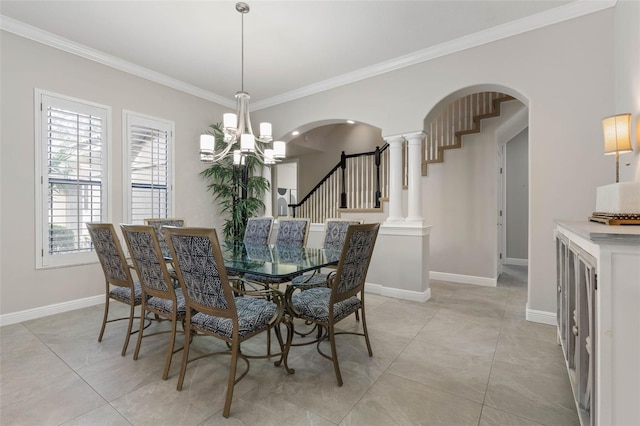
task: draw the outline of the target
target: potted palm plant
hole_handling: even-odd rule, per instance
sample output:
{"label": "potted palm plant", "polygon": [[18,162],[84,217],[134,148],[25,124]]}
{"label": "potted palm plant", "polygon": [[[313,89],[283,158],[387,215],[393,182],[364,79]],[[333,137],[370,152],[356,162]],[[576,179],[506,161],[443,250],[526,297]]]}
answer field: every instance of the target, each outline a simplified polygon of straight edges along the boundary
{"label": "potted palm plant", "polygon": [[[262,200],[265,194],[270,189],[270,181],[260,174],[264,163],[261,157],[257,155],[244,155],[244,164],[240,165],[234,164],[233,155],[228,155],[212,164],[200,173],[208,182],[207,189],[212,192],[215,200],[219,202],[222,213],[226,215],[222,232],[226,242],[239,242],[243,239],[248,218],[260,215],[264,210],[265,206]],[[227,144],[224,139],[224,134],[219,123],[211,124],[208,132],[215,137],[215,143],[221,150],[225,148]]]}

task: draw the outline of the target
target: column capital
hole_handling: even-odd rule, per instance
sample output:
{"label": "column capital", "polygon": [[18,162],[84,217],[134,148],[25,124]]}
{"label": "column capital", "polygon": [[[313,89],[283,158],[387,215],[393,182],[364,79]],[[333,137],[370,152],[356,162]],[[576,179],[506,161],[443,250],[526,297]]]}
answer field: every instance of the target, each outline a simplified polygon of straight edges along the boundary
{"label": "column capital", "polygon": [[417,131],[415,132],[407,133],[403,134],[403,137],[409,141],[413,141],[417,140],[421,141],[426,137],[426,133],[422,131]]}
{"label": "column capital", "polygon": [[400,134],[401,135],[396,135],[386,136],[382,138],[390,145],[398,144],[399,143],[403,143],[405,140],[404,136]]}

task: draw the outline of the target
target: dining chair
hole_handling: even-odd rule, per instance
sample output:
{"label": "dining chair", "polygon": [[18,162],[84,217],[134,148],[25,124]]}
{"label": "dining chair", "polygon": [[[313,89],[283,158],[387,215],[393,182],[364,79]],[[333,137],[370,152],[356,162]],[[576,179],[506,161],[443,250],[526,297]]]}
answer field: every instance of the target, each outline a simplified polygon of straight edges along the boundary
{"label": "dining chair", "polygon": [[141,307],[143,318],[148,313],[154,314],[154,321],[171,321],[171,329],[160,331],[145,335],[142,324],[139,332],[133,359],[137,361],[143,337],[149,337],[162,334],[170,333],[169,341],[162,378],[166,380],[169,372],[173,354],[183,348],[175,349],[175,344],[178,322],[184,322],[186,315],[186,306],[185,299],[180,288],[175,289],[163,254],[153,226],[137,225],[120,225],[142,288],[143,297]]}
{"label": "dining chair", "polygon": [[[253,217],[248,219],[243,240],[246,250],[251,250],[255,253],[260,249],[264,252],[268,252],[268,245],[270,241],[272,227],[274,219],[270,216],[265,216],[261,217]],[[242,281],[240,276],[231,276],[230,279],[238,285],[242,286]]]}
{"label": "dining chair", "polygon": [[186,221],[181,218],[144,218],[144,224],[152,226],[154,228],[162,253],[165,258],[171,256],[166,242],[164,233],[162,231],[163,226],[173,226],[182,227],[186,226]]}
{"label": "dining chair", "polygon": [[[208,355],[219,354],[231,354],[231,359],[223,417],[229,417],[234,387],[249,372],[249,358],[263,358],[267,356],[250,356],[241,352],[241,344],[250,338],[268,330],[280,321],[283,311],[282,297],[274,290],[244,291],[239,295],[239,290],[230,284],[218,238],[215,229],[166,227],[164,230],[187,306],[185,325],[185,343],[177,389],[182,390],[187,364]],[[205,335],[217,338],[227,343],[229,350],[223,352],[209,353],[189,360],[189,354],[192,338]],[[243,359],[246,364],[246,370],[236,377],[238,359]]]}
{"label": "dining chair", "polygon": [[[330,218],[325,221],[325,230],[322,248],[326,250],[341,251],[344,243],[348,227],[351,225],[362,224],[364,220],[358,219],[350,219]],[[327,281],[328,273],[323,273],[319,270],[316,270],[309,274],[305,274],[294,278],[291,282],[294,287],[302,288],[325,284]]]}
{"label": "dining chair", "polygon": [[264,216],[262,217],[253,217],[248,219],[243,240],[244,245],[257,246],[269,244],[270,240],[272,227],[274,218],[270,216]]}
{"label": "dining chair", "polygon": [[[310,219],[306,218],[291,218],[287,217],[278,219],[278,227],[273,245],[277,249],[284,250],[305,247],[308,237],[308,232],[310,224]],[[262,284],[266,286],[272,284],[279,284],[287,281],[276,278],[271,278],[249,273],[244,275],[243,279],[253,282]]]}
{"label": "dining chair", "polygon": [[[343,334],[352,334],[364,336],[369,355],[373,357],[366,324],[364,296],[364,286],[367,273],[380,225],[377,223],[367,224],[349,225],[336,273],[329,276],[328,287],[316,287],[294,294],[289,292],[286,303],[289,309],[294,316],[307,322],[319,325],[325,331],[317,340],[309,343],[317,342],[317,349],[320,354],[333,362],[336,379],[340,387],[343,383],[338,361],[335,336]],[[363,332],[335,332],[335,324],[352,314],[360,310]],[[320,343],[328,339],[331,349],[331,356],[321,351]],[[285,356],[289,354],[286,350]]]}
{"label": "dining chair", "polygon": [[310,219],[306,218],[297,218],[287,217],[278,219],[278,227],[274,243],[275,246],[298,247],[305,247],[307,242],[310,223]]}
{"label": "dining chair", "polygon": [[[132,275],[114,226],[110,223],[87,223],[87,228],[93,245],[101,265],[105,277],[106,289],[105,293],[106,299],[103,319],[98,341],[102,341],[105,329],[107,323],[122,320],[129,320],[126,336],[121,355],[125,356],[130,336],[139,330],[132,331],[133,322],[135,317],[135,307],[142,304],[143,296],[141,285],[133,279]],[[117,318],[108,319],[110,304],[111,299],[129,305],[129,316]]]}

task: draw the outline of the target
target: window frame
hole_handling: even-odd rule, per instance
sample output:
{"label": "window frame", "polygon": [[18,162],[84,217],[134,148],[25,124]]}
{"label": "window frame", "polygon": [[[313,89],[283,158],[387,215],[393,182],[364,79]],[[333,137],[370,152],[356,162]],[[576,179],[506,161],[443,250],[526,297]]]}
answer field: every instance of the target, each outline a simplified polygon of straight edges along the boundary
{"label": "window frame", "polygon": [[142,221],[134,222],[132,213],[132,185],[131,152],[132,139],[130,130],[132,126],[137,125],[146,126],[152,128],[165,130],[168,132],[167,147],[167,193],[168,200],[167,205],[167,217],[173,217],[175,209],[174,182],[175,158],[174,152],[175,142],[175,122],[173,121],[137,112],[123,109],[122,114],[123,166],[123,192],[124,196],[123,205],[123,217],[126,223],[135,223],[142,224]]}
{"label": "window frame", "polygon": [[111,138],[112,110],[109,106],[36,88],[34,92],[34,115],[35,181],[35,228],[36,238],[35,263],[36,269],[40,269],[64,267],[95,263],[96,257],[94,250],[72,253],[50,254],[48,248],[49,242],[49,184],[48,153],[49,145],[47,112],[43,105],[69,106],[72,111],[94,113],[103,119],[101,153],[101,186],[100,213],[102,222],[110,222],[111,218],[110,212],[111,200]]}

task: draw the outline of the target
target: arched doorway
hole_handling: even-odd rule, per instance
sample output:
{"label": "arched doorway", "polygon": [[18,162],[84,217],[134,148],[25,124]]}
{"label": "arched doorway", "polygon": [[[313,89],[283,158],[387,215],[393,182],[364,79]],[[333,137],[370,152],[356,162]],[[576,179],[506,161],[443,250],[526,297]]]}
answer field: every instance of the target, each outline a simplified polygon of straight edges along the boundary
{"label": "arched doorway", "polygon": [[[528,108],[520,95],[512,90],[494,85],[479,85],[462,89],[447,96],[435,105],[425,118],[424,127],[426,135],[425,150],[427,178],[423,180],[423,200],[426,222],[433,226],[431,237],[430,266],[432,278],[490,286],[496,285],[503,263],[507,258],[508,229],[506,223],[511,198],[507,199],[508,177],[506,164],[508,143],[528,126]],[[525,217],[522,229],[526,247],[528,238],[528,217]],[[440,158],[436,160],[429,160],[429,152],[439,152]],[[481,106],[490,93],[494,95],[493,101],[488,98],[488,106]],[[528,191],[528,177],[525,170],[525,191]],[[526,149],[524,163],[529,162]],[[442,141],[451,136],[452,142]],[[528,204],[525,208],[525,216],[528,212]],[[492,104],[497,110],[490,109]],[[500,101],[506,95],[506,100]]]}

